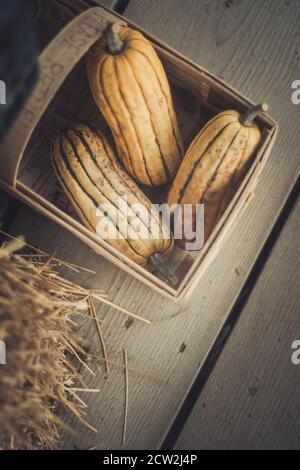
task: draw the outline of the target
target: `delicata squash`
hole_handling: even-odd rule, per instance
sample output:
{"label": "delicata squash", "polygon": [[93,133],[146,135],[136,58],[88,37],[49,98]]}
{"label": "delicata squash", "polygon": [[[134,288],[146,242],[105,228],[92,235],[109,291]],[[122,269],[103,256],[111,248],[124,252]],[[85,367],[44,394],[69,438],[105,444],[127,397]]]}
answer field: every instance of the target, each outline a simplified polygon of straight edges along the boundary
{"label": "delicata squash", "polygon": [[[192,208],[191,216],[194,230],[196,222],[196,204],[204,204],[204,240],[206,241],[230,202],[246,171],[253,155],[258,146],[261,139],[261,132],[254,120],[260,113],[267,112],[268,106],[264,104],[253,108],[243,115],[233,110],[224,111],[216,116],[204,127],[191,144],[185,156],[182,164],[170,190],[168,197],[168,203],[172,212],[172,204],[178,204],[182,206],[190,204]],[[174,220],[174,224],[184,224],[181,217],[177,216],[177,220]],[[185,245],[186,241],[184,236],[179,245]]]}
{"label": "delicata squash", "polygon": [[176,283],[176,278],[168,270],[163,261],[171,255],[174,245],[172,235],[163,223],[159,215],[153,208],[151,203],[126,172],[121,168],[113,151],[105,137],[99,131],[82,124],[75,124],[61,131],[54,141],[52,149],[52,156],[54,168],[59,181],[65,193],[84,225],[138,264],[147,267],[151,265],[157,270],[171,283]]}
{"label": "delicata squash", "polygon": [[119,157],[128,172],[137,182],[149,186],[157,186],[172,181],[177,172],[183,157],[183,147],[168,81],[161,62],[149,41],[139,32],[115,23],[109,26],[105,35],[91,50],[87,58],[87,71],[91,90],[95,101],[110,127],[115,139]]}

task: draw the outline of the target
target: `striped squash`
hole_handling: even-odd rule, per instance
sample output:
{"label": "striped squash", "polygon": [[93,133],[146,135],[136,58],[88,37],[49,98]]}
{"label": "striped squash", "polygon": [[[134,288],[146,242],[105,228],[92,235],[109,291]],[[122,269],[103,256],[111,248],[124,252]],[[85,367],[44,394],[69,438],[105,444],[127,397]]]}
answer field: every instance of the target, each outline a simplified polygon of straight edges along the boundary
{"label": "striped squash", "polygon": [[92,49],[88,55],[87,62],[87,72],[92,93],[95,101],[110,127],[115,139],[119,157],[128,172],[137,182],[149,186],[157,186],[172,181],[180,165],[183,155],[183,147],[168,81],[162,65],[154,49],[148,40],[140,33],[129,28],[121,28],[119,24],[113,24],[108,27],[107,34]]}
{"label": "striped squash", "polygon": [[[185,205],[191,204],[192,214],[193,230],[195,230],[196,204],[204,204],[204,240],[206,241],[230,202],[246,171],[253,155],[261,139],[261,132],[254,120],[261,112],[267,112],[268,108],[265,104],[251,109],[244,115],[232,110],[222,112],[211,120],[196,137],[190,146],[185,156],[182,164],[170,190],[168,200],[168,205],[180,204],[183,210]],[[182,224],[182,218],[178,215],[175,224]],[[180,243],[184,247],[187,240],[183,237]]]}
{"label": "striped squash", "polygon": [[158,214],[152,211],[152,204],[130,177],[120,166],[107,140],[99,131],[82,124],[75,124],[60,132],[55,140],[52,149],[52,156],[54,168],[59,181],[66,195],[83,223],[87,227],[138,264],[147,267],[151,265],[171,281],[175,282],[174,277],[167,269],[162,260],[169,257],[172,252],[174,244],[172,235],[162,222]]}

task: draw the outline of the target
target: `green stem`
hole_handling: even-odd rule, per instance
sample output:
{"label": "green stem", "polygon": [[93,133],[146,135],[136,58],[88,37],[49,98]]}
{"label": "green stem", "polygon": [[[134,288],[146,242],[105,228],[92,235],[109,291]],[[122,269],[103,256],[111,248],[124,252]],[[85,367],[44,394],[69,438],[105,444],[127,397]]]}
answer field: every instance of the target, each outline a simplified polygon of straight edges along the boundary
{"label": "green stem", "polygon": [[151,256],[149,260],[151,265],[155,268],[155,270],[159,272],[165,280],[173,286],[175,286],[178,284],[178,280],[177,276],[170,271],[166,265],[163,258],[161,254],[157,253],[155,253],[155,254]]}
{"label": "green stem", "polygon": [[124,49],[124,41],[122,41],[119,35],[120,31],[121,28],[119,23],[112,23],[108,26],[106,34],[107,44],[107,49],[109,53],[113,55],[117,55],[121,54]]}
{"label": "green stem", "polygon": [[264,103],[251,108],[244,114],[240,117],[240,122],[243,126],[247,127],[251,127],[253,124],[254,119],[258,116],[263,113],[267,113],[268,111],[268,105]]}

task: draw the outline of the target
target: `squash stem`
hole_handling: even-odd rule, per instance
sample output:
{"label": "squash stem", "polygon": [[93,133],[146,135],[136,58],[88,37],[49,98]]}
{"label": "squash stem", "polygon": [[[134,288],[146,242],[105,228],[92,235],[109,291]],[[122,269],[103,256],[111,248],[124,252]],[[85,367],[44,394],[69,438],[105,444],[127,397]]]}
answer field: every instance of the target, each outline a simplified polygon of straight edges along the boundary
{"label": "squash stem", "polygon": [[165,280],[173,286],[175,286],[178,284],[178,280],[177,276],[168,269],[161,254],[157,253],[155,253],[155,254],[151,256],[149,260],[151,265],[155,268],[155,270],[159,272]]}
{"label": "squash stem", "polygon": [[110,54],[115,55],[121,54],[124,48],[124,41],[122,41],[119,35],[120,31],[121,28],[119,23],[112,23],[108,26],[106,35],[107,43],[107,49]]}
{"label": "squash stem", "polygon": [[240,122],[243,126],[247,127],[251,127],[253,124],[254,119],[262,113],[267,113],[269,108],[267,104],[263,103],[263,104],[258,105],[250,109],[244,114],[240,117]]}

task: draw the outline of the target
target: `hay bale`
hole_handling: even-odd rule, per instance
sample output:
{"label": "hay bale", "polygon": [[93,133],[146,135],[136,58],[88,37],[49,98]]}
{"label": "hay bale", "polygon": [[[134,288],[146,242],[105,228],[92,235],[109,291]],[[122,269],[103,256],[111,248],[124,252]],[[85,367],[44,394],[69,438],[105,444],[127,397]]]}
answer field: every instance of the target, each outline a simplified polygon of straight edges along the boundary
{"label": "hay bale", "polygon": [[74,363],[74,357],[78,362],[79,355],[84,353],[77,341],[73,322],[70,317],[74,312],[79,312],[87,308],[86,302],[79,287],[61,279],[54,271],[51,258],[23,257],[13,253],[24,244],[19,239],[0,249],[0,339],[6,347],[6,365],[1,365],[0,382],[0,449],[23,449],[54,448],[57,444],[59,436],[59,428],[62,423],[56,413],[57,408],[61,406],[69,408],[83,423],[82,412],[84,406],[81,399],[71,390],[75,383],[83,383]]}

